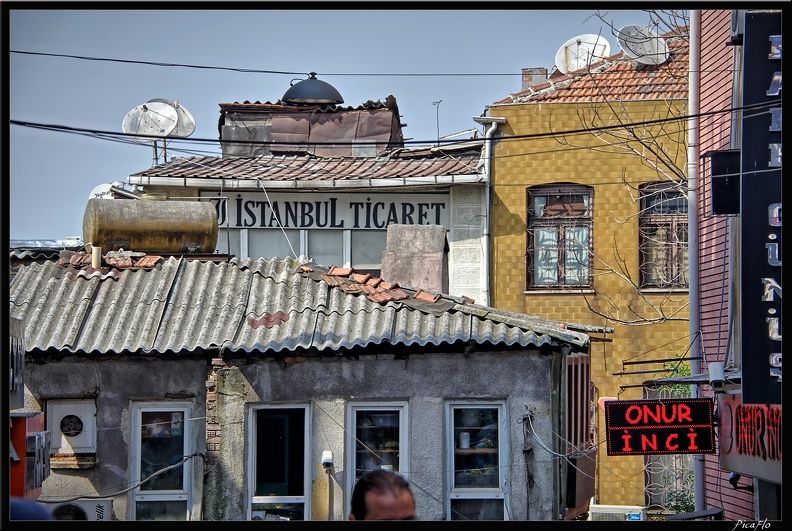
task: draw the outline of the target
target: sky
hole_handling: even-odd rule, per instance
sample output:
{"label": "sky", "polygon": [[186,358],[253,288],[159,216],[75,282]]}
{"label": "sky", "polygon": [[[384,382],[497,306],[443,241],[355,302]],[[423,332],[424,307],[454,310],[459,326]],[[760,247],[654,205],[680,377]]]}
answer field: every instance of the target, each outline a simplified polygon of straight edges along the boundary
{"label": "sky", "polygon": [[[584,34],[600,34],[609,42],[611,55],[620,52],[612,27],[649,24],[649,13],[640,9],[599,11],[593,1],[590,9],[563,10],[547,8],[563,3],[541,4],[537,7],[493,10],[480,3],[469,9],[399,9],[399,3],[365,3],[365,10],[352,3],[330,10],[301,7],[299,2],[275,3],[283,9],[221,9],[223,2],[209,3],[210,9],[161,9],[150,3],[143,8],[122,4],[132,9],[94,9],[91,1],[74,8],[68,3],[46,3],[44,9],[25,1],[3,10],[7,40],[7,121],[62,126],[76,132],[67,132],[10,123],[5,147],[8,237],[12,240],[59,240],[82,236],[82,220],[87,202],[95,188],[119,181],[125,183],[128,175],[151,167],[156,159],[151,143],[121,141],[122,123],[129,112],[156,97],[178,102],[193,118],[196,130],[185,140],[168,140],[166,156],[220,156],[218,126],[221,102],[277,102],[291,85],[313,73],[339,91],[348,107],[395,96],[407,138],[429,145],[440,136],[484,127],[472,121],[492,103],[521,90],[521,69],[541,66],[553,71],[556,53],[570,38]],[[160,144],[156,160],[164,162]],[[115,134],[97,137],[92,131]]]}

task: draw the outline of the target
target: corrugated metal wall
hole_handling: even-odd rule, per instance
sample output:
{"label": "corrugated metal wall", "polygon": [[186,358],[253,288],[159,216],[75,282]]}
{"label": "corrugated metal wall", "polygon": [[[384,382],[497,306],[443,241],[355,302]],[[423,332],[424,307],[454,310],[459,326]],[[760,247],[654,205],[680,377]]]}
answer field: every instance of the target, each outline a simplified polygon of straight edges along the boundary
{"label": "corrugated metal wall", "polygon": [[[702,168],[699,212],[700,216],[699,248],[700,258],[700,319],[703,353],[708,361],[723,361],[728,344],[729,324],[732,317],[729,313],[729,284],[732,274],[729,257],[732,252],[729,215],[713,216],[709,214],[712,198],[708,164],[705,158]],[[704,114],[733,107],[732,99],[733,91],[740,89],[733,84],[734,54],[739,48],[727,45],[730,40],[731,10],[701,10],[701,79],[700,112]],[[716,506],[724,508],[724,520],[752,520],[755,514],[752,493],[732,489],[728,481],[728,473],[720,470],[717,454],[705,456],[705,485],[708,507]],[[701,152],[730,149],[732,113],[725,112],[701,117]]]}

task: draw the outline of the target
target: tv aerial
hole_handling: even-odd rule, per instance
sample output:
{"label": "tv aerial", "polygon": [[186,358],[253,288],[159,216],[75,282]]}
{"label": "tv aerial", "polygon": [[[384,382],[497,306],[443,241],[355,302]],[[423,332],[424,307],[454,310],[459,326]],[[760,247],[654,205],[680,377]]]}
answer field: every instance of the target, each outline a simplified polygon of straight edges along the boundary
{"label": "tv aerial", "polygon": [[572,38],[565,42],[558,50],[555,57],[555,66],[564,74],[584,68],[592,63],[602,60],[610,54],[610,45],[604,37],[594,34],[584,34]]}
{"label": "tv aerial", "polygon": [[158,164],[157,143],[161,138],[163,147],[163,159],[167,162],[166,143],[166,137],[174,137],[185,138],[191,135],[195,129],[195,122],[188,110],[177,102],[162,98],[153,98],[129,111],[122,122],[122,131],[128,135],[131,141],[143,143],[152,143],[154,151],[154,164]]}
{"label": "tv aerial", "polygon": [[617,43],[626,55],[640,63],[648,65],[659,65],[665,62],[669,57],[669,48],[665,40],[652,29],[647,26],[627,25],[618,30]]}

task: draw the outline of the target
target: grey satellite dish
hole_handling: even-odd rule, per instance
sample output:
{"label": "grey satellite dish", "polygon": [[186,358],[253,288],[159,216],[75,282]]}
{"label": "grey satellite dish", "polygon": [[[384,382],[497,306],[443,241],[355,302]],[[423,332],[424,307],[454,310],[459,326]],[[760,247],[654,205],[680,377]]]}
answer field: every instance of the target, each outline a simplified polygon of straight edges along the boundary
{"label": "grey satellite dish", "polygon": [[667,44],[663,38],[659,36],[656,32],[647,26],[628,25],[618,30],[617,43],[624,53],[640,63],[650,65],[658,65],[663,63],[669,58],[669,49]]}
{"label": "grey satellite dish", "polygon": [[[155,143],[158,139],[153,137],[165,137],[176,128],[178,121],[178,113],[174,107],[164,102],[148,102],[132,109],[125,117],[122,123],[122,129],[133,141],[145,143]],[[141,137],[136,135],[150,135]]]}
{"label": "grey satellite dish", "polygon": [[179,102],[163,98],[154,98],[147,101],[147,103],[155,103],[153,102],[165,103],[171,106],[176,110],[178,119],[176,127],[170,133],[168,136],[183,138],[189,137],[195,131],[196,125],[194,118],[186,108],[178,103]]}
{"label": "grey satellite dish", "polygon": [[607,57],[610,53],[610,45],[604,37],[594,34],[585,34],[574,37],[563,44],[556,53],[555,60],[555,66],[563,73],[567,73],[578,70]]}

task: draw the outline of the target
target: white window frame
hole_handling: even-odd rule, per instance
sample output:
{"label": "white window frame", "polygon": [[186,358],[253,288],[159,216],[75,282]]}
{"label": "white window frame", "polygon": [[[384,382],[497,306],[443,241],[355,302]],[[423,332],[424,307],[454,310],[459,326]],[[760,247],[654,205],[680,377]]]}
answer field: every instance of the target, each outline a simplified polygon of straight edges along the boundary
{"label": "white window frame", "polygon": [[[510,470],[509,444],[508,415],[505,400],[483,400],[448,400],[445,405],[445,437],[447,461],[446,465],[445,520],[452,520],[451,502],[464,499],[499,500],[503,502],[504,520],[509,520],[510,512],[509,500]],[[455,457],[454,410],[467,408],[498,408],[498,462],[500,483],[498,488],[461,488],[455,487]]]}
{"label": "white window frame", "polygon": [[[248,457],[247,461],[246,482],[247,501],[246,506],[246,520],[252,520],[253,516],[252,505],[257,504],[303,504],[303,521],[311,520],[312,490],[312,479],[311,474],[313,469],[311,458],[311,419],[312,408],[310,403],[279,403],[277,404],[261,404],[249,405],[247,416],[246,436],[247,446],[246,452]],[[255,496],[255,483],[258,454],[257,449],[256,412],[266,409],[274,411],[288,409],[300,409],[304,409],[304,446],[303,450],[304,474],[303,480],[304,490],[302,496]]]}
{"label": "white window frame", "polygon": [[[255,237],[261,232],[260,230],[240,229],[229,229],[235,231],[239,239],[238,250],[231,241],[232,249],[226,249],[226,239],[224,231],[229,230],[224,227],[220,227],[219,231],[217,249],[224,249],[227,254],[238,254],[240,259],[252,258],[257,260],[258,256],[249,257],[250,240]],[[334,265],[338,267],[355,267],[352,263],[352,229],[338,229],[342,236],[342,243],[340,263],[326,264],[321,265]],[[299,229],[299,243],[294,250],[299,256],[304,256],[309,257],[311,254],[308,243],[308,236],[309,232],[313,232],[320,233],[328,231],[325,229]],[[387,239],[387,230],[365,231],[372,232],[381,233],[383,238]],[[374,270],[381,270],[382,264],[380,260],[379,267]],[[273,231],[277,229],[265,229],[271,231]],[[363,269],[359,265],[357,269]]]}
{"label": "white window frame", "polygon": [[[142,413],[182,411],[183,416],[182,422],[184,443],[183,456],[188,456],[192,454],[192,435],[191,431],[192,406],[191,402],[140,402],[131,404],[132,420],[132,433],[130,474],[132,482],[136,484],[140,481],[142,449]],[[187,459],[182,466],[182,489],[154,491],[141,491],[139,486],[130,491],[129,498],[129,520],[136,520],[136,502],[173,501],[184,501],[186,508],[185,517],[187,521],[191,520],[191,495],[192,491],[193,459]]]}
{"label": "white window frame", "polygon": [[397,410],[399,414],[399,457],[398,472],[409,481],[410,474],[409,457],[409,435],[408,431],[409,409],[408,401],[373,401],[347,402],[346,409],[347,426],[345,443],[346,453],[345,460],[347,472],[345,474],[345,514],[349,514],[351,510],[351,496],[356,480],[355,468],[357,463],[356,458],[356,437],[357,429],[356,420],[358,411],[392,411]]}

